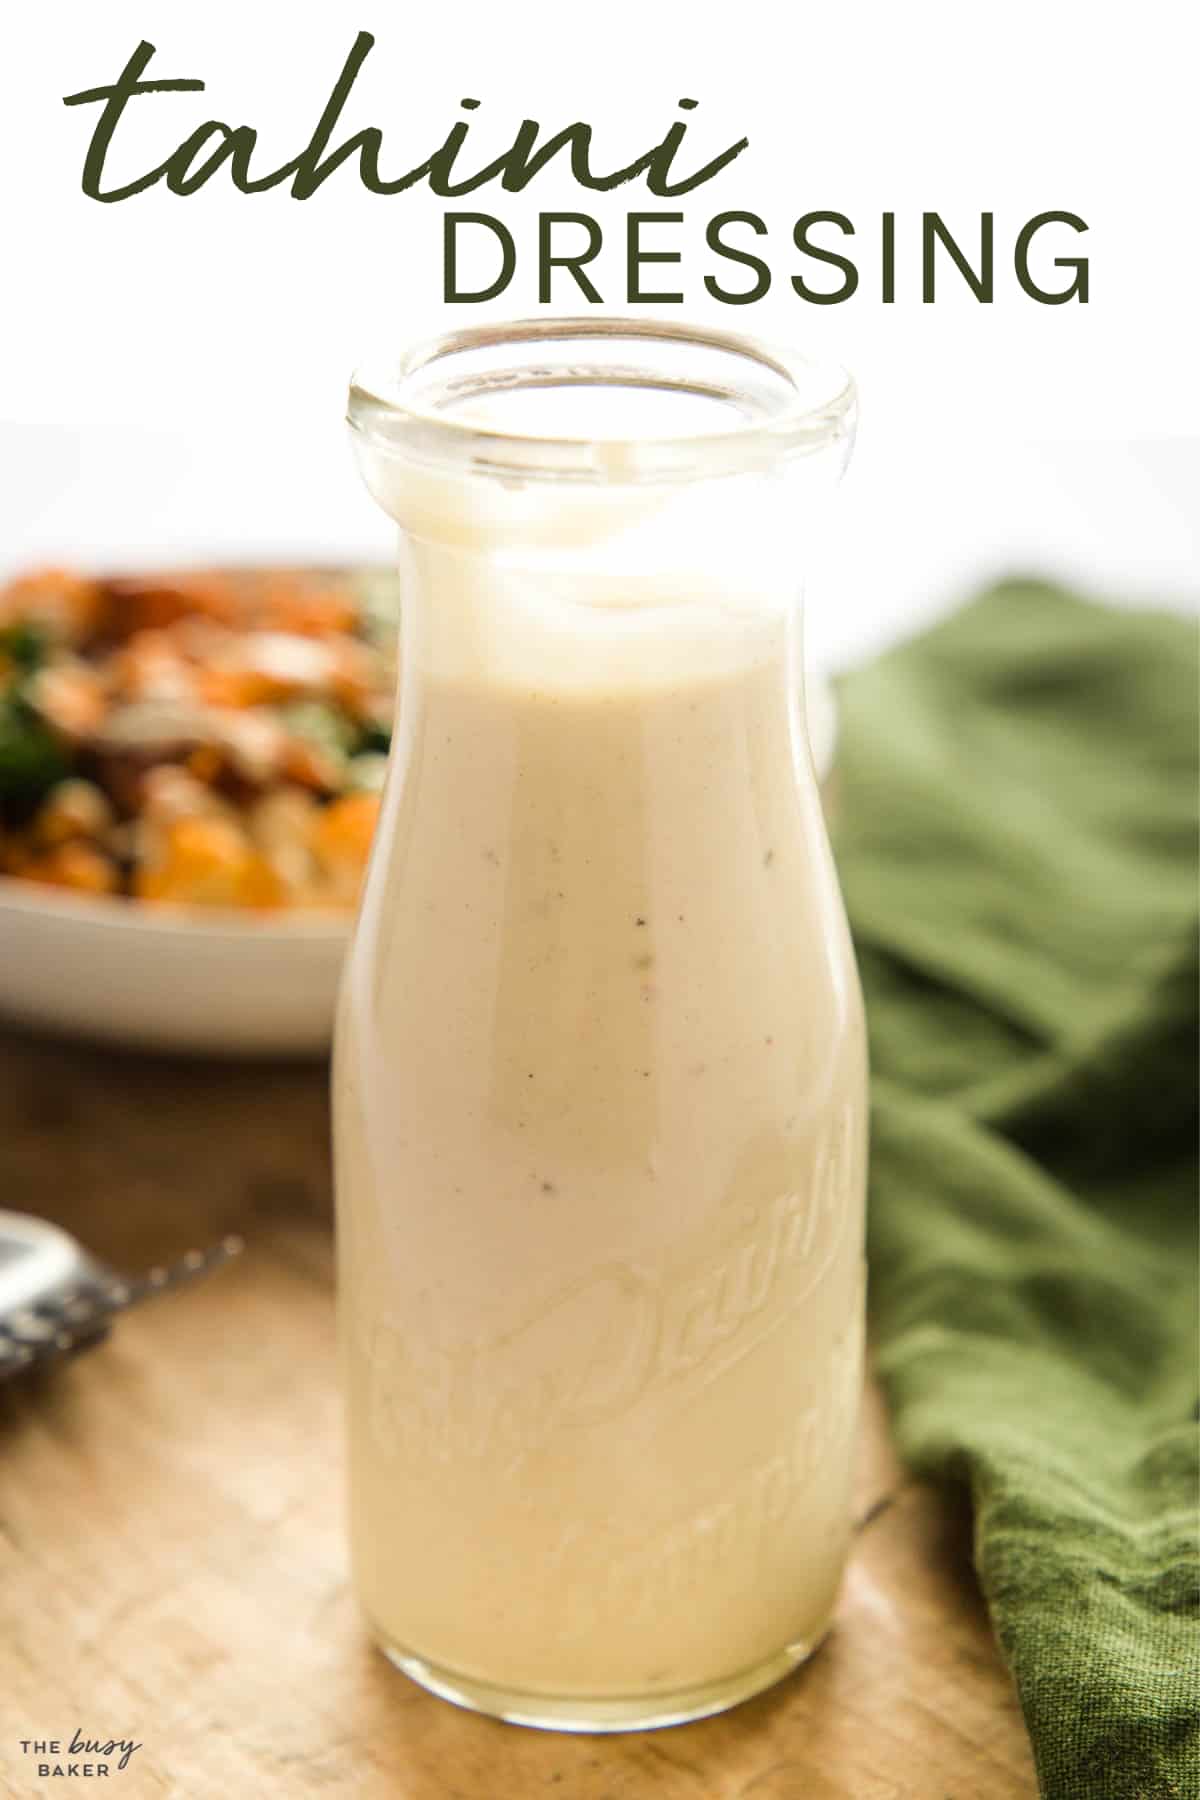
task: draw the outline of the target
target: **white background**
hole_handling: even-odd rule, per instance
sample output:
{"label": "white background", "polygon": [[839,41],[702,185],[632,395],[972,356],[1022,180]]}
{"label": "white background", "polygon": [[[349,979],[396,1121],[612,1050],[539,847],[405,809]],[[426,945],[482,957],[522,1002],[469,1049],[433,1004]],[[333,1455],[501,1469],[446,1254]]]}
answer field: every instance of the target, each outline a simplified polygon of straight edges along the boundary
{"label": "white background", "polygon": [[[626,210],[684,210],[685,225],[662,234],[685,252],[682,269],[661,271],[686,306],[643,309],[747,330],[838,356],[857,373],[863,408],[859,446],[830,543],[814,576],[811,624],[821,661],[845,662],[999,568],[1037,566],[1130,599],[1187,600],[1198,584],[1200,358],[1195,329],[1200,273],[1195,226],[1195,62],[1185,29],[1192,6],[1147,0],[1134,11],[1050,0],[1004,4],[675,4],[605,0],[604,4],[295,5],[276,0],[182,4],[48,0],[6,11],[0,205],[7,268],[0,285],[0,559],[378,551],[389,538],[351,470],[340,425],[347,372],[365,350],[455,323],[534,309],[537,210],[586,210],[606,225],[606,248],[591,270],[607,304],[624,307],[623,223]],[[303,148],[358,29],[377,35],[338,132],[379,124],[389,175],[424,161],[458,119],[463,95],[480,99],[460,166],[467,172],[503,150],[526,115],[551,131],[582,117],[595,126],[595,166],[617,167],[662,137],[683,94],[698,100],[680,166],[690,168],[747,134],[751,145],[730,168],[683,200],[654,199],[640,185],[585,195],[555,161],[521,196],[491,186],[458,203],[419,189],[387,199],[366,193],[348,164],[310,200],[237,194],[225,173],[186,201],[159,189],[101,207],[80,192],[80,170],[98,108],[63,108],[63,95],[113,80],[143,35],[158,47],[150,74],[204,78],[206,93],[135,100],[115,140],[109,180],[140,174],[206,117],[258,127],[260,172]],[[501,214],[518,239],[518,275],[489,307],[441,307],[441,214],[454,205]],[[792,293],[791,223],[807,210],[840,210],[854,221],[860,289],[845,305],[814,307]],[[704,292],[706,220],[733,207],[763,216],[775,286],[753,307],[722,307]],[[1090,255],[1090,304],[1036,305],[1012,275],[1012,239],[1028,216],[1052,208],[1082,214],[1088,237],[1049,227],[1042,237],[1051,253]],[[919,296],[920,213],[937,209],[966,248],[977,242],[981,210],[996,214],[996,298],[980,306],[946,263],[934,306]],[[881,304],[878,241],[883,210],[897,214],[897,302]],[[563,274],[554,310],[581,309]]]}

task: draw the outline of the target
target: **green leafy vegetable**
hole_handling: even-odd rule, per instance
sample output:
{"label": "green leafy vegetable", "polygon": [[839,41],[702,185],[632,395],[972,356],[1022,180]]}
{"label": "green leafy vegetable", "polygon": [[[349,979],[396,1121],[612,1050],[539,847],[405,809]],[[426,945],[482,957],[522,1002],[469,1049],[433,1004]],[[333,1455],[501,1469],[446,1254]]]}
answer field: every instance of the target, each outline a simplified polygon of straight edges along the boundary
{"label": "green leafy vegetable", "polygon": [[17,693],[0,696],[0,807],[7,812],[31,807],[70,770],[69,758],[58,740]]}
{"label": "green leafy vegetable", "polygon": [[44,664],[48,657],[50,646],[48,634],[42,626],[30,620],[18,620],[0,630],[0,659],[9,662],[25,676],[34,672]]}
{"label": "green leafy vegetable", "polygon": [[386,756],[391,744],[391,730],[381,723],[369,723],[362,726],[355,752],[356,756],[377,755]]}

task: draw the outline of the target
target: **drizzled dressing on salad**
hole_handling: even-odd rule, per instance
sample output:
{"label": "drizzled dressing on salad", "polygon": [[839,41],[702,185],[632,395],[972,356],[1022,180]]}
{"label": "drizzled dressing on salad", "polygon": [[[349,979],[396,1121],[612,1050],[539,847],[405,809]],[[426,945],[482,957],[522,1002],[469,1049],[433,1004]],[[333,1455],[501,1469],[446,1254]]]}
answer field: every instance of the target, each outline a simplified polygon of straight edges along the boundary
{"label": "drizzled dressing on salad", "polygon": [[385,572],[183,571],[100,579],[51,569],[19,578],[0,589],[0,873],[77,892],[130,895],[143,901],[256,909],[352,906],[373,832],[390,731],[394,681],[395,579]]}

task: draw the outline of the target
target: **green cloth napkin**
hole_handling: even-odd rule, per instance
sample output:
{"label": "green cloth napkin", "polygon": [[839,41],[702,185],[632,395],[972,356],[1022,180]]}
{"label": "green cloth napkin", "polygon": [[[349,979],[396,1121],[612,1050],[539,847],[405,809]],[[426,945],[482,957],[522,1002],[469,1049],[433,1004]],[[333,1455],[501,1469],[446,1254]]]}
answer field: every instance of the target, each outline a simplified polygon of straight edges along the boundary
{"label": "green cloth napkin", "polygon": [[1009,581],[842,684],[836,847],[865,987],[873,1061],[870,1275],[876,1353],[903,1455],[916,1470],[970,1484],[977,1568],[1034,1746],[1042,1793],[1052,1800],[1175,1800],[1200,1794],[1200,1668],[1197,1627],[1197,1052],[1196,633],[1185,618],[1104,608],[1035,581]]}

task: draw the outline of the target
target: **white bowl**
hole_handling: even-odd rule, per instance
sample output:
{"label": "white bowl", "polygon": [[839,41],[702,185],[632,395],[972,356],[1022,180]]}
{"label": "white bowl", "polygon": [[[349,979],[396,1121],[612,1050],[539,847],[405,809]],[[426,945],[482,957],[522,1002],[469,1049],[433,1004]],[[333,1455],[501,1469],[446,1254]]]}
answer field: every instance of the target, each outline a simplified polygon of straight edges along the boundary
{"label": "white bowl", "polygon": [[79,897],[45,886],[0,877],[0,1010],[8,1019],[37,1028],[155,1050],[242,1055],[315,1056],[328,1049],[341,964],[351,920],[334,915],[256,916],[148,906],[128,899]]}

